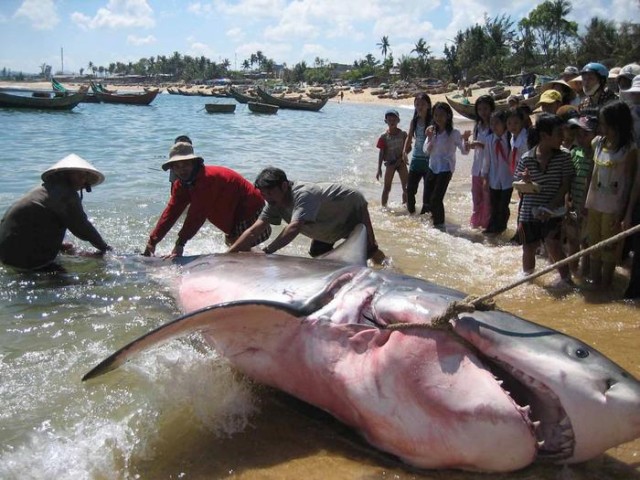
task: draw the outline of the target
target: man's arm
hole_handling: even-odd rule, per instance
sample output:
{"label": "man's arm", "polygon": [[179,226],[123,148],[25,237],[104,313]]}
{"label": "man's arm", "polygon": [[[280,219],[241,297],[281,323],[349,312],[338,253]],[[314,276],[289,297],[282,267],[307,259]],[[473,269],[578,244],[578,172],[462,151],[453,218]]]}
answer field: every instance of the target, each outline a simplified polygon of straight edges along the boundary
{"label": "man's arm", "polygon": [[242,251],[249,251],[255,243],[254,239],[259,237],[268,228],[269,224],[264,220],[259,218],[253,225],[243,232],[240,236],[227,251],[227,253],[232,253]]}
{"label": "man's arm", "polygon": [[273,242],[263,249],[265,253],[269,254],[273,253],[287,245],[297,237],[300,232],[304,222],[300,221],[293,221],[287,225]]}

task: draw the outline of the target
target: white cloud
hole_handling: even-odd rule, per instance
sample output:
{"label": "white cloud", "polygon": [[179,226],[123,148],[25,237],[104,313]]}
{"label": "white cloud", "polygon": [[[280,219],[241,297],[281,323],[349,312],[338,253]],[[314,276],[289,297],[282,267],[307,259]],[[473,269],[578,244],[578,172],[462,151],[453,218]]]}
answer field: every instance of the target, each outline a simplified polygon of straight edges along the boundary
{"label": "white cloud", "polygon": [[135,46],[148,45],[156,43],[157,41],[156,37],[152,35],[149,35],[145,37],[139,37],[135,35],[127,35],[127,43]]}
{"label": "white cloud", "polygon": [[216,11],[231,16],[239,16],[242,18],[252,18],[279,17],[287,6],[288,1],[284,0],[245,0],[235,1],[213,0],[213,4]]}
{"label": "white cloud", "polygon": [[53,0],[24,0],[22,4],[14,15],[14,18],[24,17],[31,21],[33,28],[40,30],[49,30],[56,26],[60,20]]}
{"label": "white cloud", "polygon": [[189,46],[187,54],[193,57],[197,57],[204,56],[214,61],[215,52],[213,48],[206,44],[201,42],[193,41]]}
{"label": "white cloud", "polygon": [[150,28],[155,26],[153,11],[146,0],[109,0],[107,7],[99,8],[94,17],[90,17],[80,12],[73,12],[71,16],[72,21],[83,29],[114,28]]}
{"label": "white cloud", "polygon": [[242,41],[245,37],[245,33],[242,28],[236,27],[235,27],[228,29],[226,32],[226,36],[232,41],[237,42]]}
{"label": "white cloud", "polygon": [[207,15],[213,13],[214,9],[212,4],[203,4],[200,2],[189,3],[187,10],[189,12],[198,15]]}

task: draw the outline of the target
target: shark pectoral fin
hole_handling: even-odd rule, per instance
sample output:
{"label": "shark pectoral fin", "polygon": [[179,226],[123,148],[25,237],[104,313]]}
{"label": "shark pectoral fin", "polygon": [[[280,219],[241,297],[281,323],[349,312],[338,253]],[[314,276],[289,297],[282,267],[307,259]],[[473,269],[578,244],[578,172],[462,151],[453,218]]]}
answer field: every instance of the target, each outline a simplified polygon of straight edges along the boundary
{"label": "shark pectoral fin", "polygon": [[350,234],[348,238],[335,249],[319,257],[319,258],[353,264],[361,265],[365,266],[367,262],[367,233],[364,224],[358,224]]}
{"label": "shark pectoral fin", "polygon": [[238,301],[210,306],[187,314],[157,328],[138,338],[112,354],[83,376],[82,382],[97,377],[115,369],[143,350],[159,345],[175,338],[184,336],[196,332],[201,332],[205,333],[215,329],[216,324],[223,322],[227,327],[231,321],[235,325],[242,326],[244,317],[250,320],[257,318],[280,318],[284,316],[290,319],[304,316],[300,310],[284,303],[265,301]]}

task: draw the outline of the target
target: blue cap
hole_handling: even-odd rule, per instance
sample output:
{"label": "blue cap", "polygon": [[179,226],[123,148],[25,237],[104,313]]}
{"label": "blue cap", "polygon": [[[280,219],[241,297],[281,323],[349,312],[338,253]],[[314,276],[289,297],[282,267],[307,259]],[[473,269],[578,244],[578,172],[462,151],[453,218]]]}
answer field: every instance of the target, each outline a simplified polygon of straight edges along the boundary
{"label": "blue cap", "polygon": [[393,115],[397,117],[399,119],[400,117],[398,111],[394,109],[388,109],[385,113],[385,117],[386,119],[387,115]]}

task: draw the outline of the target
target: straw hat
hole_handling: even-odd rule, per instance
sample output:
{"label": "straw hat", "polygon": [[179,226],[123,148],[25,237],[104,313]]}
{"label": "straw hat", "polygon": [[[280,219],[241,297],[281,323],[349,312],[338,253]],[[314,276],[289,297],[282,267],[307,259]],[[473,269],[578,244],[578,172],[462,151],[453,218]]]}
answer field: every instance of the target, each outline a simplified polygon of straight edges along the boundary
{"label": "straw hat", "polygon": [[617,78],[620,73],[621,69],[621,67],[613,67],[609,72],[608,78],[614,79]]}
{"label": "straw hat", "polygon": [[87,173],[90,177],[88,183],[92,186],[98,185],[103,182],[105,178],[103,174],[94,167],[88,162],[76,154],[70,154],[59,161],[51,167],[44,171],[41,176],[42,180],[45,181],[51,177],[55,173],[67,171],[78,171]]}
{"label": "straw hat", "polygon": [[542,92],[546,91],[555,87],[556,86],[560,85],[566,88],[569,93],[569,101],[572,101],[577,95],[575,90],[570,84],[563,80],[552,80],[544,84],[543,84],[541,88]]}
{"label": "straw hat", "polygon": [[173,145],[170,150],[169,155],[169,160],[162,164],[162,169],[166,171],[171,167],[171,163],[176,162],[187,160],[196,160],[203,161],[203,159],[195,154],[193,147],[190,143],[184,142],[178,142]]}
{"label": "straw hat", "polygon": [[572,79],[567,81],[568,84],[576,91],[582,91],[582,78],[580,74]]}

